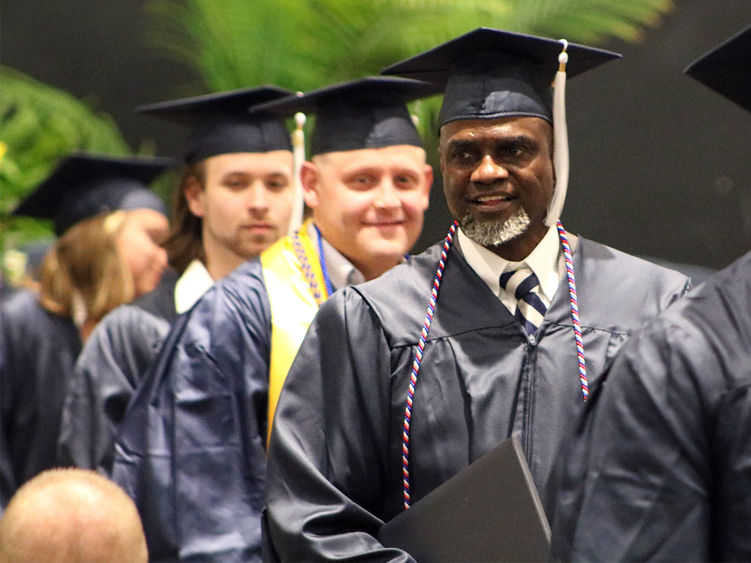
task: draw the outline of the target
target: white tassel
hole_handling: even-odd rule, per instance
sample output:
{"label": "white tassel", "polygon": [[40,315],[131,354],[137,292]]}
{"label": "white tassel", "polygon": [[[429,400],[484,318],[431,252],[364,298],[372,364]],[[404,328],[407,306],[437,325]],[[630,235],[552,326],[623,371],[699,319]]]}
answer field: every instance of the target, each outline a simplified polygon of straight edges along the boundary
{"label": "white tassel", "polygon": [[568,42],[562,39],[563,49],[559,56],[559,69],[554,80],[553,107],[554,147],[553,162],[556,178],[553,196],[549,205],[545,222],[547,226],[555,225],[561,216],[565,201],[567,191],[569,175],[569,151],[565,101],[566,73],[565,69],[568,58],[566,51]]}
{"label": "white tassel", "polygon": [[293,204],[288,230],[288,234],[293,234],[299,229],[303,222],[304,210],[304,202],[303,193],[300,175],[302,166],[305,161],[305,140],[303,128],[306,121],[306,117],[304,113],[299,112],[295,114],[296,129],[292,134],[293,158]]}
{"label": "white tassel", "polygon": [[88,317],[88,313],[85,302],[81,293],[76,290],[73,290],[72,295],[72,308],[71,315],[75,326],[80,330],[85,323]]}

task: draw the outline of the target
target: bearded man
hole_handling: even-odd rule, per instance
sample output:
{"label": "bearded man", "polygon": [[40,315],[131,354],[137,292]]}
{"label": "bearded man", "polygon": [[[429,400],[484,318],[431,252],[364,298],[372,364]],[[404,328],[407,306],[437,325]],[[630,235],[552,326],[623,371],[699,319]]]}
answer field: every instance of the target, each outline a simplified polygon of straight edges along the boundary
{"label": "bearded man", "polygon": [[449,208],[459,221],[444,241],[371,282],[340,290],[321,306],[290,370],[277,407],[269,449],[268,519],[270,542],[282,560],[338,560],[364,555],[371,560],[411,560],[408,553],[384,547],[376,537],[383,524],[510,436],[518,436],[546,509],[554,496],[549,481],[560,443],[573,435],[590,387],[596,386],[604,366],[637,327],[681,296],[689,284],[684,276],[566,232],[559,220],[566,186],[566,151],[565,127],[554,115],[550,89],[562,50],[569,57],[568,75],[576,75],[617,55],[559,41],[487,29],[479,29],[387,69],[392,74],[428,80],[444,87],[444,100],[439,120],[441,169]]}

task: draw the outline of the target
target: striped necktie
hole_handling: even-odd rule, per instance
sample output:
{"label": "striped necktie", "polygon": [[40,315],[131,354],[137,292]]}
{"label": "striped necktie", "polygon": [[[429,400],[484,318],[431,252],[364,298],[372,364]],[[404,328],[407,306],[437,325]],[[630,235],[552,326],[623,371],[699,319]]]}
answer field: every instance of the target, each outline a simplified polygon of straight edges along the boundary
{"label": "striped necktie", "polygon": [[525,265],[517,269],[505,272],[501,275],[499,281],[502,288],[515,297],[517,304],[515,315],[526,331],[530,335],[534,334],[542,322],[547,308],[537,293],[539,289],[539,282],[536,275]]}

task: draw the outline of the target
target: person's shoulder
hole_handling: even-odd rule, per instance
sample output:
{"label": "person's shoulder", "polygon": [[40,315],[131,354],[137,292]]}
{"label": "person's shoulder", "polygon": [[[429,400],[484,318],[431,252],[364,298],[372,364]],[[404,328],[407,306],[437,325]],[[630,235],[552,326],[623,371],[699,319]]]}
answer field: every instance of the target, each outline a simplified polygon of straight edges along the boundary
{"label": "person's shoulder", "polygon": [[410,257],[402,263],[389,270],[377,278],[357,285],[343,288],[337,291],[321,305],[318,315],[322,318],[343,315],[345,310],[369,311],[383,327],[402,327],[410,331],[414,323],[423,319],[426,306],[430,298],[431,285],[440,255],[440,246],[433,246],[421,253]]}
{"label": "person's shoulder", "polygon": [[38,293],[32,290],[26,289],[20,289],[5,300],[0,307],[0,320],[3,324],[19,326],[34,325],[46,321],[53,322],[57,320],[67,321],[67,318],[56,315],[45,310],[40,303]]}
{"label": "person's shoulder", "polygon": [[641,256],[648,261],[660,265],[666,268],[680,272],[688,277],[694,286],[701,284],[717,272],[715,269],[697,264],[673,261],[653,256]]}
{"label": "person's shoulder", "polygon": [[684,378],[706,395],[708,404],[715,404],[717,398],[735,390],[751,386],[748,368],[748,352],[751,348],[751,316],[747,315],[751,307],[751,252],[713,276],[658,315],[650,319],[624,347],[624,354],[634,365],[638,365],[652,378],[653,372],[650,363],[658,364],[656,369],[662,369],[674,384]]}
{"label": "person's shoulder", "polygon": [[[190,310],[182,314],[180,324],[186,328],[183,339],[209,339],[208,333],[215,329],[225,330],[233,327],[248,331],[251,325],[266,325],[270,323],[270,311],[266,289],[259,260],[255,258],[245,262],[207,290]],[[222,334],[216,333],[215,337],[221,340]]]}
{"label": "person's shoulder", "polygon": [[265,287],[262,272],[262,266],[259,258],[254,258],[244,262],[229,274],[217,282],[214,287],[215,289],[214,293],[240,293],[249,289],[256,289]]}
{"label": "person's shoulder", "polygon": [[577,250],[581,255],[586,267],[601,275],[608,273],[614,276],[619,276],[623,279],[638,278],[644,283],[650,279],[659,279],[667,283],[684,284],[688,282],[688,277],[681,272],[645,259],[614,248],[610,246],[587,239],[579,236]]}
{"label": "person's shoulder", "polygon": [[257,257],[244,262],[229,274],[216,282],[197,300],[191,309],[179,316],[183,317],[193,317],[223,308],[232,309],[246,301],[266,292],[261,265]]}
{"label": "person's shoulder", "polygon": [[134,339],[145,339],[152,336],[163,337],[168,331],[175,317],[167,317],[149,308],[143,308],[134,303],[129,303],[118,306],[108,313],[94,328],[84,348],[89,348],[91,343],[96,342],[100,343],[107,342],[112,343],[117,342],[125,346]]}
{"label": "person's shoulder", "polygon": [[32,290],[26,289],[18,289],[4,299],[2,303],[2,309],[5,314],[9,314],[18,311],[22,311],[39,307],[38,302],[38,294]]}
{"label": "person's shoulder", "polygon": [[441,244],[435,244],[419,254],[410,256],[402,263],[389,270],[376,279],[357,285],[354,290],[369,299],[381,300],[404,299],[411,289],[419,289],[421,294],[424,294],[423,281],[434,278],[441,251]]}
{"label": "person's shoulder", "polygon": [[705,318],[706,322],[712,324],[720,319],[720,323],[727,323],[737,331],[738,335],[751,340],[751,317],[747,314],[751,309],[751,252],[749,252],[709,278],[703,284],[692,291],[684,301],[682,315],[687,316],[701,316]]}
{"label": "person's shoulder", "polygon": [[751,252],[748,252],[712,276],[707,280],[707,284],[714,287],[724,287],[733,286],[747,288],[751,288]]}
{"label": "person's shoulder", "polygon": [[129,304],[133,308],[142,310],[147,313],[164,319],[169,322],[173,322],[177,315],[175,307],[175,290],[179,275],[175,271],[170,269],[164,274],[160,283],[153,291],[139,297]]}
{"label": "person's shoulder", "polygon": [[177,317],[174,304],[174,290],[178,275],[172,270],[168,270],[157,288],[131,302],[120,305],[112,310],[99,321],[88,339],[95,341],[128,340],[151,332],[155,332],[162,336],[168,331],[171,324]]}

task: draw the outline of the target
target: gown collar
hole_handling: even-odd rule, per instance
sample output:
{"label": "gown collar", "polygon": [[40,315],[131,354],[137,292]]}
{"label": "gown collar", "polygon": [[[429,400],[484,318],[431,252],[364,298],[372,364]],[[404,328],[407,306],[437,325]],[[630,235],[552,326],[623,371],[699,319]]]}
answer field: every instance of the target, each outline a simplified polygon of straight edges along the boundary
{"label": "gown collar", "polygon": [[181,314],[189,310],[208,289],[213,286],[214,282],[204,264],[198,260],[193,260],[186,269],[176,283],[174,293],[175,308],[177,313]]}
{"label": "gown collar", "polygon": [[[343,255],[337,250],[324,238],[321,239],[323,249],[325,266],[334,289],[338,289],[349,285],[353,285],[361,283],[365,281],[364,275]],[[312,220],[307,226],[307,232],[312,241],[317,241],[319,236]]]}

